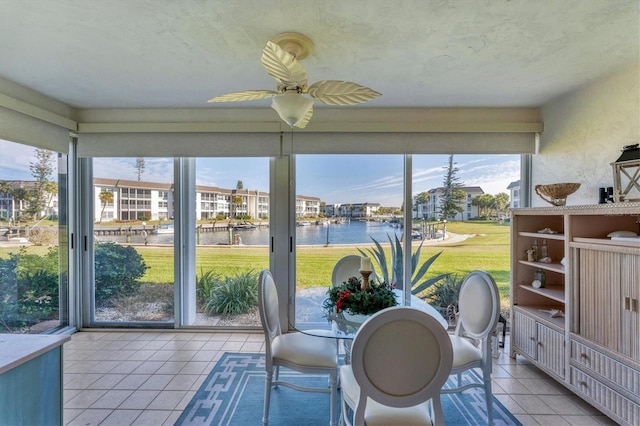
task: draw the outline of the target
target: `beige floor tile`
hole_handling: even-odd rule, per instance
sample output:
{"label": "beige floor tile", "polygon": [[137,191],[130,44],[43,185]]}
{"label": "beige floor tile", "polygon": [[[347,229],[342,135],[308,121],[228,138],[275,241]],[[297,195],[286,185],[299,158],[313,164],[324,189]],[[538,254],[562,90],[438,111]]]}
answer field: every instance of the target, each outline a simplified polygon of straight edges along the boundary
{"label": "beige floor tile", "polygon": [[132,371],[132,374],[152,374],[156,373],[159,368],[166,362],[164,361],[150,361],[148,360],[140,364],[136,369]]}
{"label": "beige floor tile", "polygon": [[[588,426],[599,426],[603,424],[598,418],[598,416],[582,415],[563,415],[562,418],[568,423],[573,425]],[[615,425],[617,423],[613,422],[611,424]]]}
{"label": "beige floor tile", "polygon": [[550,378],[546,374],[532,365],[528,365],[516,363],[517,364],[502,364],[501,366],[511,377],[518,378]]}
{"label": "beige floor tile", "polygon": [[148,358],[148,361],[166,361],[170,359],[173,355],[176,352],[172,350],[159,350],[156,352]]}
{"label": "beige floor tile", "polygon": [[187,365],[187,361],[166,361],[156,372],[156,374],[177,374]]}
{"label": "beige floor tile", "polygon": [[191,362],[196,362],[200,361],[205,362],[210,362],[215,356],[217,354],[218,350],[199,350],[194,356],[191,360]]}
{"label": "beige floor tile", "polygon": [[140,386],[139,389],[144,390],[163,390],[169,382],[173,379],[174,375],[167,375],[155,374],[150,377],[147,381]]}
{"label": "beige floor tile", "polygon": [[203,361],[194,361],[192,360],[185,365],[179,372],[179,374],[198,374],[196,375],[203,374],[206,370],[209,362]]}
{"label": "beige floor tile", "polygon": [[69,422],[68,421],[67,425],[72,426],[96,426],[101,424],[112,412],[112,410],[106,409],[86,409],[81,413]]}
{"label": "beige floor tile", "polygon": [[197,352],[197,350],[190,350],[182,349],[184,350],[177,351],[170,357],[168,361],[190,361],[194,356]]}
{"label": "beige floor tile", "polygon": [[186,395],[188,391],[172,390],[164,390],[159,393],[155,399],[151,402],[147,408],[149,410],[174,410]]}
{"label": "beige floor tile", "polygon": [[80,389],[70,389],[64,388],[63,396],[63,400],[66,408],[66,403],[77,396],[79,394],[84,391]]}
{"label": "beige floor tile", "polygon": [[190,390],[195,382],[199,376],[197,375],[180,374],[174,376],[172,380],[168,383],[164,390]]}
{"label": "beige floor tile", "polygon": [[172,411],[165,421],[162,425],[163,426],[174,426],[176,422],[182,413],[182,410],[175,410],[177,411]]}
{"label": "beige floor tile", "polygon": [[549,378],[520,378],[519,381],[521,383],[534,394],[541,395],[554,395],[567,394],[571,392],[568,389],[553,379]]}
{"label": "beige floor tile", "polygon": [[72,421],[72,420],[84,411],[84,409],[78,409],[64,408],[63,413],[63,424],[65,425]]}
{"label": "beige floor tile", "polygon": [[128,376],[124,374],[105,374],[100,378],[87,387],[87,389],[113,389],[117,384]]}
{"label": "beige floor tile", "polygon": [[142,349],[135,351],[131,351],[132,353],[126,358],[127,360],[136,361],[143,361],[147,360],[157,352],[155,350],[147,349]]}
{"label": "beige floor tile", "polygon": [[143,410],[116,410],[111,413],[99,426],[130,426],[140,414],[142,414]]}
{"label": "beige floor tile", "polygon": [[182,350],[184,346],[189,342],[185,340],[169,340],[171,341],[167,341],[165,345],[161,348],[162,350],[171,351],[175,351]]}
{"label": "beige floor tile", "polygon": [[527,414],[514,414],[514,416],[524,426],[536,426],[540,424],[531,416]]}
{"label": "beige floor tile", "polygon": [[229,340],[223,345],[222,350],[224,351],[235,352],[239,352],[241,349],[244,343],[244,341],[233,341]]}
{"label": "beige floor tile", "polygon": [[166,341],[162,340],[154,340],[150,341],[146,341],[143,347],[143,349],[148,350],[158,350],[162,348],[166,343]]}
{"label": "beige floor tile", "polygon": [[70,389],[86,389],[93,383],[101,378],[104,374],[88,373],[83,374],[81,373],[73,373],[64,375],[66,380],[65,384],[65,388]]}
{"label": "beige floor tile", "polygon": [[543,402],[538,396],[530,394],[525,395],[522,394],[518,395],[512,395],[511,397],[516,401],[519,406],[523,407],[526,413],[533,415],[537,414],[544,415],[548,414],[551,415],[556,415],[553,409]]}
{"label": "beige floor tile", "polygon": [[206,342],[207,341],[197,340],[193,340],[189,341],[184,345],[183,350],[197,351],[201,349],[202,347]]}
{"label": "beige floor tile", "polygon": [[130,390],[109,390],[92,404],[89,408],[96,409],[116,409],[131,395],[132,391]]}
{"label": "beige floor tile", "polygon": [[132,426],[155,426],[162,425],[169,417],[172,413],[172,411],[166,410],[154,410],[150,411],[144,411],[132,424]]}
{"label": "beige floor tile", "polygon": [[225,341],[217,340],[212,340],[214,341],[209,341],[204,344],[201,349],[201,350],[214,351],[221,351],[225,343]]}
{"label": "beige floor tile", "polygon": [[130,394],[128,398],[118,407],[119,410],[138,409],[142,410],[146,409],[153,400],[157,397],[160,392],[159,390],[136,390]]}
{"label": "beige floor tile", "polygon": [[571,426],[571,423],[568,422],[560,416],[556,415],[536,415],[532,415],[533,419],[537,421],[540,425],[557,426]]}
{"label": "beige floor tile", "polygon": [[557,413],[563,415],[585,415],[590,414],[584,411],[582,401],[576,395],[542,395],[538,394],[538,397]]}
{"label": "beige floor tile", "polygon": [[84,390],[74,397],[65,403],[65,408],[89,408],[94,403],[103,395],[108,391],[105,390]]}
{"label": "beige floor tile", "polygon": [[136,370],[144,362],[140,361],[121,361],[109,372],[113,374],[116,373],[120,373],[129,374]]}
{"label": "beige floor tile", "polygon": [[494,397],[508,410],[514,415],[519,414],[527,414],[523,407],[520,406],[511,396],[507,395],[498,395],[494,394]]}
{"label": "beige floor tile", "polygon": [[504,392],[510,395],[524,394],[526,395],[531,393],[520,381],[514,378],[499,378],[492,381],[502,388]]}
{"label": "beige floor tile", "polygon": [[132,374],[124,377],[118,384],[113,387],[113,389],[118,389],[127,390],[125,389],[133,390],[137,389],[152,376],[148,374]]}
{"label": "beige floor tile", "polygon": [[257,353],[262,351],[263,349],[264,344],[261,342],[246,342],[241,346],[241,351],[246,352],[253,352]]}

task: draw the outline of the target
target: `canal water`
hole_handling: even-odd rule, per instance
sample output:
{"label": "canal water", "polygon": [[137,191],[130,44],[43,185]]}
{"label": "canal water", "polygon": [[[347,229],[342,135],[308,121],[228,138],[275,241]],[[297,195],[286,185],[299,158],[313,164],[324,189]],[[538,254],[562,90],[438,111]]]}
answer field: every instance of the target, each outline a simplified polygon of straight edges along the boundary
{"label": "canal water", "polygon": [[[374,222],[352,221],[346,223],[323,225],[312,224],[307,226],[296,226],[296,244],[301,245],[352,244],[372,243],[372,238],[381,243],[388,243],[388,236],[394,241],[394,234],[401,238],[403,230],[385,222]],[[243,245],[268,245],[269,239],[269,228],[248,229],[234,230],[234,234],[239,236]],[[217,231],[215,232],[204,232],[199,235],[199,245],[217,245],[229,243],[229,231]],[[149,234],[147,238],[147,244],[151,245],[160,244],[173,244],[174,234]],[[96,236],[97,241],[111,241],[121,243],[127,243],[127,236]],[[135,244],[145,244],[145,239],[139,235],[130,235],[129,242]]]}

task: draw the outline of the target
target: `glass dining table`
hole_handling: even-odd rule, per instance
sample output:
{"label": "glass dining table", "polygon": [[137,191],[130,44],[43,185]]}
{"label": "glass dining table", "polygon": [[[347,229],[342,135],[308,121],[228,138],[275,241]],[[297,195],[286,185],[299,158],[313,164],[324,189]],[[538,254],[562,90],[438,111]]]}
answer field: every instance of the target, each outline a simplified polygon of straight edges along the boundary
{"label": "glass dining table", "polygon": [[[358,329],[368,317],[364,315],[351,315],[345,312],[336,313],[332,312],[327,312],[323,305],[322,301],[316,300],[315,305],[310,309],[317,309],[318,314],[322,315],[326,320],[325,322],[296,322],[293,328],[298,331],[307,334],[319,337],[331,338],[345,340],[353,340],[356,334]],[[399,306],[403,306],[408,305],[424,311],[436,319],[446,329],[448,329],[448,324],[444,317],[433,307],[412,294],[407,302],[401,289],[395,289],[394,291]]]}

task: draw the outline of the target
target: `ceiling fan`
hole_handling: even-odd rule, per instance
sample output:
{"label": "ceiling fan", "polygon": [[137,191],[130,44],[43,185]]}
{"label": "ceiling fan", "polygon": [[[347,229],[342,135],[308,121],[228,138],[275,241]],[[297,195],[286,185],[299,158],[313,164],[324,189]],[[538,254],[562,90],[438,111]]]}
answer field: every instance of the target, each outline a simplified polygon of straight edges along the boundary
{"label": "ceiling fan", "polygon": [[378,92],[353,82],[334,80],[326,80],[318,81],[308,86],[307,75],[305,70],[299,61],[307,57],[312,53],[314,46],[312,40],[303,34],[288,32],[279,35],[267,42],[263,49],[261,60],[269,75],[277,81],[277,90],[248,90],[229,93],[212,98],[208,102],[222,102],[245,101],[272,98],[272,108],[277,111],[281,119],[292,127],[305,128],[312,116],[314,100],[333,105],[352,105],[367,102],[382,95]]}

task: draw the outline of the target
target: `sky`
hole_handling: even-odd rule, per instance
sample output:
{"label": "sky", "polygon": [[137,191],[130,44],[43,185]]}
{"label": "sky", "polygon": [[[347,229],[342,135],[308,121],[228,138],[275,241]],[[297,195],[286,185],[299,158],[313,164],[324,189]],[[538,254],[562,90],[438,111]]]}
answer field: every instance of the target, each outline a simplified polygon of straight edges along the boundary
{"label": "sky", "polygon": [[[296,159],[296,194],[318,197],[327,204],[337,204],[371,202],[387,207],[401,207],[402,201],[404,160],[402,155],[298,155]],[[269,192],[269,158],[198,158],[196,162],[196,184],[230,189],[235,188],[240,179],[244,188]],[[507,188],[510,183],[520,179],[520,155],[455,155],[454,160],[459,184],[466,186],[478,186],[486,193],[493,195],[503,192],[509,194]],[[34,159],[34,148],[0,140],[0,180],[33,180],[28,166]],[[449,155],[413,155],[413,195],[438,187],[442,186],[449,160]],[[136,158],[95,158],[94,163],[94,177],[137,180]],[[173,183],[173,160],[169,158],[158,158],[146,157],[142,180],[161,183]]]}

